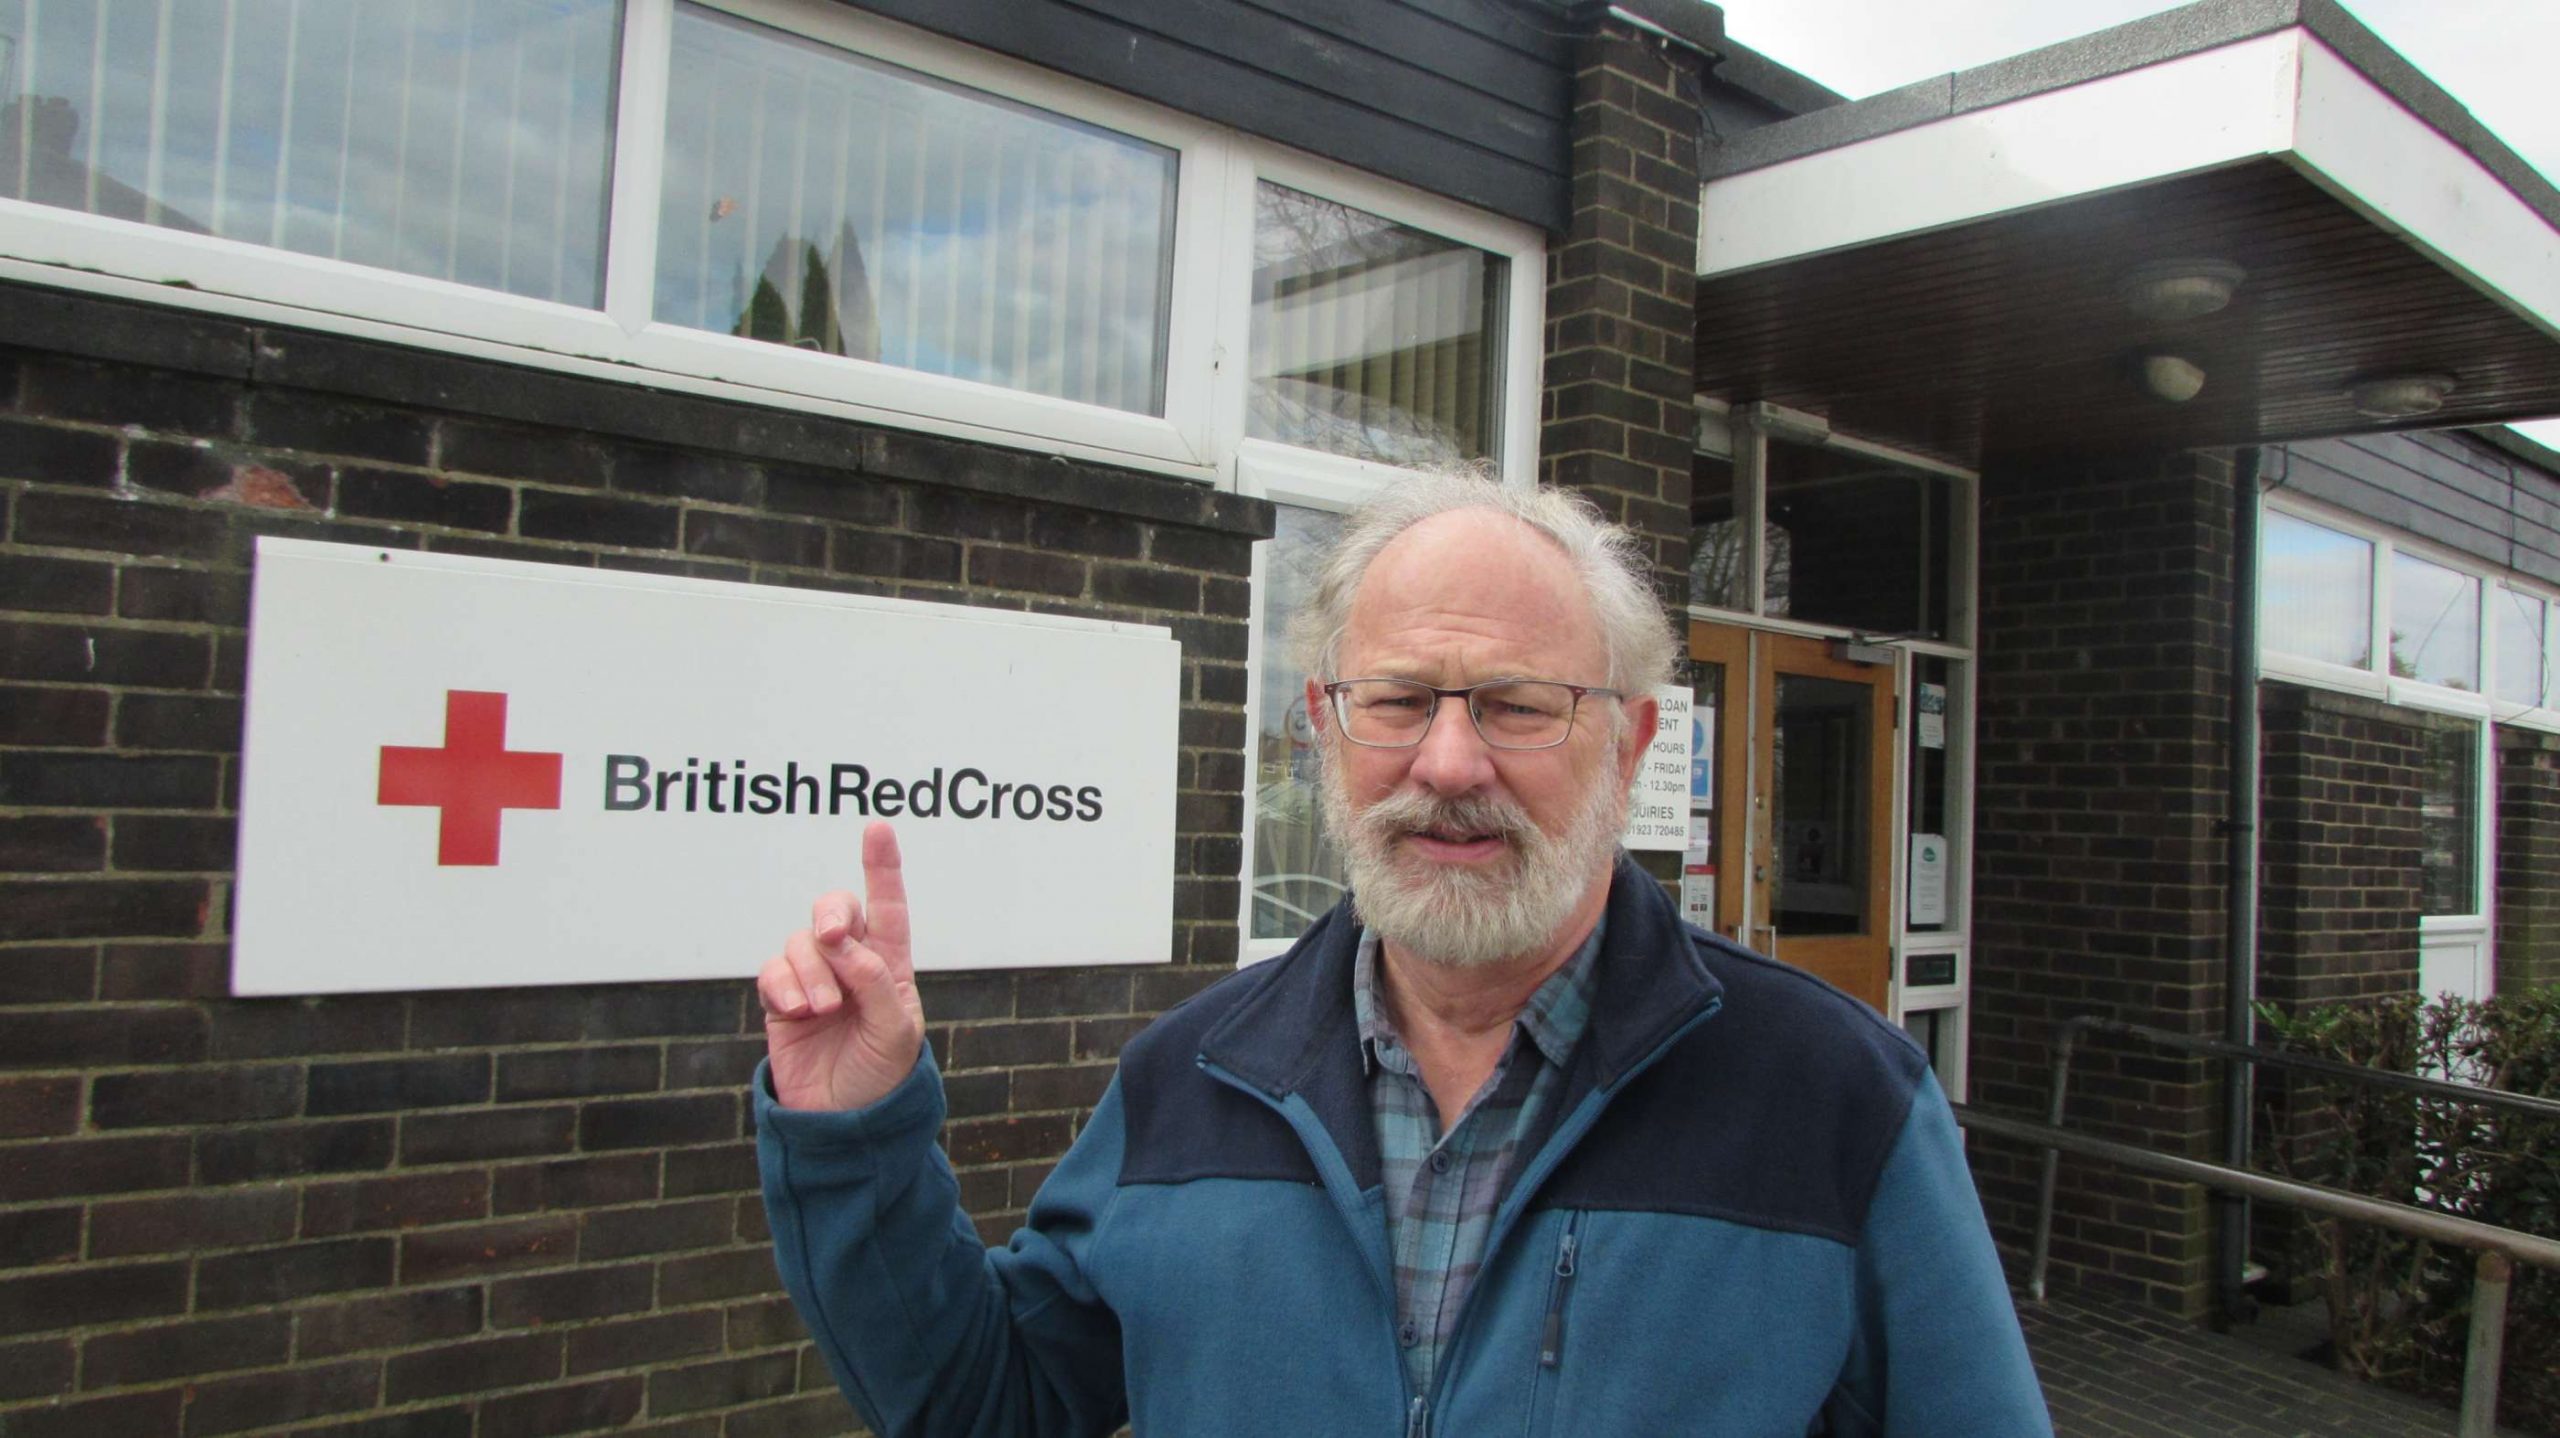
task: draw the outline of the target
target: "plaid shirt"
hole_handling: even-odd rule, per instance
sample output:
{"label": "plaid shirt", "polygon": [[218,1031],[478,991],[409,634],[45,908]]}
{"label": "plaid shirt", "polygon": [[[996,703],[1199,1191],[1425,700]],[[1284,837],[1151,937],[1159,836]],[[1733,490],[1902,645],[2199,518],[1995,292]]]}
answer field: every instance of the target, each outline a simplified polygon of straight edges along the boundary
{"label": "plaid shirt", "polygon": [[1533,993],[1517,1020],[1503,1058],[1444,1137],[1435,1103],[1391,1025],[1378,985],[1379,938],[1364,930],[1354,966],[1355,1006],[1381,1156],[1397,1294],[1399,1338],[1416,1391],[1428,1392],[1438,1360],[1484,1257],[1493,1215],[1515,1169],[1519,1145],[1562,1085],[1565,1066],[1587,1022],[1600,935],[1597,927],[1574,955]]}

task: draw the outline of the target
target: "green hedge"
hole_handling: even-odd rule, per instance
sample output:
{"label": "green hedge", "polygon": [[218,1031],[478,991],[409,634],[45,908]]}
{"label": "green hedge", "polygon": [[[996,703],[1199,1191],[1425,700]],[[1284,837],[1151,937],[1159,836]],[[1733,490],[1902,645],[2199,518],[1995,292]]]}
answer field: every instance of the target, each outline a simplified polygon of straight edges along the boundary
{"label": "green hedge", "polygon": [[[2313,1124],[2300,1123],[2305,1083],[2293,1079],[2294,1142],[2277,1163],[2318,1182],[2544,1236],[2560,1236],[2560,1122],[2345,1082],[2319,1082],[2324,1109]],[[2449,1400],[2459,1394],[2467,1339],[2475,1255],[2363,1225],[2313,1221],[2338,1364],[2349,1373]],[[2287,1049],[2400,1073],[2450,1074],[2510,1092],[2560,1099],[2560,985],[2480,1002],[2412,997],[2284,1014],[2268,1007],[2261,1015]],[[2499,1419],[2530,1432],[2560,1435],[2560,1273],[2519,1266],[2510,1299]]]}

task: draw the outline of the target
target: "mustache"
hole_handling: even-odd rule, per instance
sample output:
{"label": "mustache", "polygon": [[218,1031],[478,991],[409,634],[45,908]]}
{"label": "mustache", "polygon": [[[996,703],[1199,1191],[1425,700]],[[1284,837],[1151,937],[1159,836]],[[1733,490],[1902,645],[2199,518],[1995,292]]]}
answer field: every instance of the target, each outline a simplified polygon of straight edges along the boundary
{"label": "mustache", "polygon": [[1517,845],[1543,838],[1525,808],[1509,800],[1486,794],[1443,796],[1420,790],[1401,790],[1379,798],[1358,814],[1355,822],[1368,833],[1383,838],[1402,833],[1437,831],[1496,836]]}

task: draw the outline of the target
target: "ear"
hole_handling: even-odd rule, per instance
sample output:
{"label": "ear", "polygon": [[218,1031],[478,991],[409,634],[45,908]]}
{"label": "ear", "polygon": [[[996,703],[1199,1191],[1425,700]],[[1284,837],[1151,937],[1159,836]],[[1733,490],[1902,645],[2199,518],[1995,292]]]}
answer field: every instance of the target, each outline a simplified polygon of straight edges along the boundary
{"label": "ear", "polygon": [[1334,715],[1331,705],[1318,680],[1310,675],[1305,681],[1304,689],[1306,710],[1311,727],[1320,736],[1329,734]]}
{"label": "ear", "polygon": [[1660,710],[1659,702],[1649,693],[1639,696],[1631,696],[1621,701],[1627,721],[1618,741],[1617,764],[1623,785],[1631,785],[1657,730]]}

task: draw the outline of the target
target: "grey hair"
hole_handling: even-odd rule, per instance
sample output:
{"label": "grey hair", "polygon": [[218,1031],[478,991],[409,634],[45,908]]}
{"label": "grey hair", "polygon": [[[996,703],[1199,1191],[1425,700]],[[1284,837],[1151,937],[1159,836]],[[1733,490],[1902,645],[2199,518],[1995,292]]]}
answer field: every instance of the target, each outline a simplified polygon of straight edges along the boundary
{"label": "grey hair", "polygon": [[1676,653],[1674,639],[1648,577],[1649,561],[1639,541],[1625,529],[1604,519],[1588,499],[1561,489],[1510,489],[1477,472],[1433,469],[1402,478],[1347,516],[1306,605],[1291,619],[1290,648],[1306,675],[1332,678],[1356,593],[1376,557],[1396,538],[1422,522],[1450,512],[1483,511],[1515,519],[1552,542],[1567,557],[1597,617],[1608,660],[1606,685],[1639,696],[1671,681]]}

